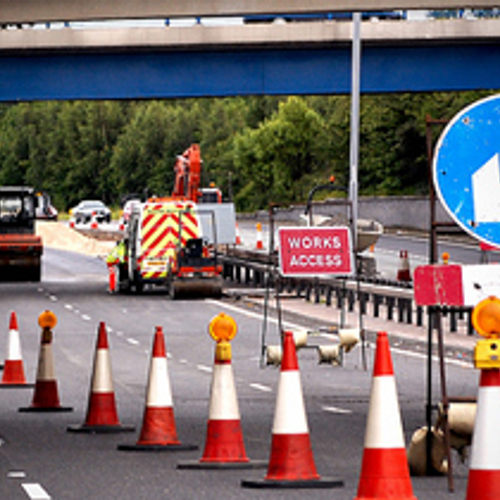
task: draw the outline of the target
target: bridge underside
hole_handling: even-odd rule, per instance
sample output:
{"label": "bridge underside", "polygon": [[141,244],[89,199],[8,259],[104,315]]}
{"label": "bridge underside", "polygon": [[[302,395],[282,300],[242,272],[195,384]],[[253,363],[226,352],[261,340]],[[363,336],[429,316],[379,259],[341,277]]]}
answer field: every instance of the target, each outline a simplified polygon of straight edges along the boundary
{"label": "bridge underside", "polygon": [[[0,56],[0,101],[15,101],[83,99],[147,99],[246,95],[341,94],[350,92],[351,57],[350,46],[346,47],[298,49],[243,49],[140,52],[80,52],[62,54],[40,53],[5,55]],[[361,88],[363,93],[442,91],[500,88],[500,45],[493,43],[474,44],[428,45],[391,47],[383,46],[363,46]]]}

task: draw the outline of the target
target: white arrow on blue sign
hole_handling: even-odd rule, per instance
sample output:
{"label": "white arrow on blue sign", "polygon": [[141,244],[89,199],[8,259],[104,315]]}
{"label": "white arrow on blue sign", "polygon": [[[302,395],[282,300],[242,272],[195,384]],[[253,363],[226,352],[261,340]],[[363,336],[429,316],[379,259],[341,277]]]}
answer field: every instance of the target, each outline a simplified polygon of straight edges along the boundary
{"label": "white arrow on blue sign", "polygon": [[445,128],[436,146],[433,167],[434,184],[438,197],[450,215],[461,227],[475,238],[495,246],[500,246],[500,94],[476,102],[459,112]]}

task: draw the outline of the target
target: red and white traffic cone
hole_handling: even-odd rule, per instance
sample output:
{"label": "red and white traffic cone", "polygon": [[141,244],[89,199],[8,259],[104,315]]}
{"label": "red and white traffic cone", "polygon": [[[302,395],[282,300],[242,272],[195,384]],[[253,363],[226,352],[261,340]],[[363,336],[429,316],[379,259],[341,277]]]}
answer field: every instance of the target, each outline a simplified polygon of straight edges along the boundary
{"label": "red and white traffic cone", "polygon": [[257,223],[256,226],[256,244],[255,249],[259,250],[263,250],[264,249],[262,237],[262,225],[261,223]]}
{"label": "red and white traffic cone", "polygon": [[130,431],[134,431],[134,427],[121,424],[118,417],[111,371],[111,362],[109,354],[109,346],[105,323],[101,321],[99,328],[93,367],[93,371],[86,418],[84,424],[80,426],[71,426],[66,429],[71,432],[106,433],[113,433]]}
{"label": "red and white traffic cone", "polygon": [[[38,362],[37,375],[34,392],[31,404],[29,407],[18,408],[20,412],[64,412],[73,411],[73,408],[61,406],[59,397],[57,381],[55,377],[52,343],[53,333],[50,327],[42,327],[41,341]],[[51,312],[47,311],[41,315]]]}
{"label": "red and white traffic cone", "polygon": [[404,281],[408,282],[411,281],[411,274],[408,254],[408,250],[400,250],[400,261],[398,270],[397,275],[397,281]]}
{"label": "red and white traffic cone", "polygon": [[377,337],[376,350],[369,408],[361,473],[356,500],[392,499],[396,500],[416,500],[413,493],[410,477],[394,374],[387,333],[381,331]]}
{"label": "red and white traffic cone", "polygon": [[343,486],[343,481],[336,479],[321,479],[316,469],[312,451],[296,351],[293,334],[290,330],[284,333],[283,352],[274,419],[271,451],[267,474],[262,481],[245,480],[240,484],[244,487],[257,488],[326,488]]}
{"label": "red and white traffic cone", "polygon": [[224,469],[265,467],[265,461],[252,461],[247,457],[243,439],[240,416],[235,384],[230,355],[223,359],[218,354],[217,348],[211,384],[209,410],[205,446],[202,458],[198,461],[189,461],[177,463],[177,469]]}
{"label": "red and white traffic cone", "polygon": [[237,246],[242,245],[242,240],[241,235],[239,229],[238,223],[236,221],[235,232],[236,236],[235,243]]}
{"label": "red and white traffic cone", "polygon": [[194,450],[198,447],[194,445],[184,445],[178,440],[174,414],[172,393],[169,379],[164,336],[162,328],[156,327],[153,344],[153,348],[146,394],[146,404],[144,412],[142,427],[139,439],[135,445],[119,445],[117,449],[125,451],[170,451]]}
{"label": "red and white traffic cone", "polygon": [[4,363],[4,367],[2,379],[0,385],[1,388],[6,388],[13,387],[17,388],[28,387],[33,387],[33,384],[28,384],[25,377],[24,368],[22,357],[20,338],[16,313],[13,311],[10,316],[9,335],[8,339],[7,356]]}
{"label": "red and white traffic cone", "polygon": [[477,402],[477,411],[474,425],[466,500],[496,500],[500,498],[500,429],[498,425],[498,416],[500,412],[500,370],[495,368],[481,370],[480,381]]}
{"label": "red and white traffic cone", "polygon": [[96,230],[100,227],[99,226],[97,219],[97,216],[95,212],[93,212],[91,217],[90,228]]}
{"label": "red and white traffic cone", "polygon": [[75,228],[75,224],[76,226],[74,218],[70,218],[69,223],[69,227],[71,228]]}
{"label": "red and white traffic cone", "polygon": [[109,281],[109,287],[108,292],[112,294],[117,292],[117,266],[114,264],[109,263],[108,265]]}

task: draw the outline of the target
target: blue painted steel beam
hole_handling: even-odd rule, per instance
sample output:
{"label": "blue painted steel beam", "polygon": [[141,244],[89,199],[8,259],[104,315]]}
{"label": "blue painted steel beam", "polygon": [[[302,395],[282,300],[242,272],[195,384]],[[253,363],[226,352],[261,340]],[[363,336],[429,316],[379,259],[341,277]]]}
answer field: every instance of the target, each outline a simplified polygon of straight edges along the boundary
{"label": "blue painted steel beam", "polygon": [[[138,99],[244,95],[303,94],[342,94],[350,91],[350,47],[343,48],[282,50],[270,49],[169,52],[139,52],[8,55],[0,56],[0,101],[20,101],[65,99]],[[365,93],[410,92],[448,90],[500,89],[500,44],[403,46],[399,47],[365,46],[362,53],[361,91]]]}

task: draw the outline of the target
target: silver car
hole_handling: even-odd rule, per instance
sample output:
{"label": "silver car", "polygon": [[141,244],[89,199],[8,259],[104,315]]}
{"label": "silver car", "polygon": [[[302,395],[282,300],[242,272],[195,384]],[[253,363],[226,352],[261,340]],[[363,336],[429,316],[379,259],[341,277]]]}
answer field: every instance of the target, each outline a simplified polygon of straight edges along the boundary
{"label": "silver car", "polygon": [[76,206],[69,211],[77,224],[84,223],[89,223],[94,215],[96,220],[99,222],[111,222],[111,211],[102,201],[96,200],[83,200]]}

